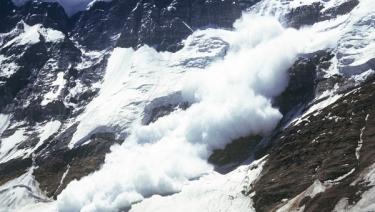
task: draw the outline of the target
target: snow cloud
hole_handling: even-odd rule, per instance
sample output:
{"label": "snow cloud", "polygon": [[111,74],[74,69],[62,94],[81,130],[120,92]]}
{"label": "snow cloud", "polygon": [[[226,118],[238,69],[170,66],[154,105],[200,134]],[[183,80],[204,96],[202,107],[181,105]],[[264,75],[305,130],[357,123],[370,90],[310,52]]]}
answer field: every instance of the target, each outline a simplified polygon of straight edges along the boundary
{"label": "snow cloud", "polygon": [[[86,10],[89,7],[95,2],[98,1],[112,1],[110,0],[40,0],[43,2],[58,2],[65,10],[65,11],[69,17],[73,16],[76,13],[80,11]],[[15,5],[20,5],[31,0],[12,0]]]}
{"label": "snow cloud", "polygon": [[219,30],[215,34],[230,44],[224,59],[216,61],[204,70],[198,69],[187,71],[181,91],[184,99],[193,104],[185,111],[180,110],[172,113],[147,126],[136,125],[131,135],[120,145],[112,146],[112,152],[106,156],[105,163],[101,170],[78,181],[71,182],[58,198],[59,211],[116,211],[130,209],[130,205],[154,194],[165,195],[178,192],[191,180],[213,171],[213,167],[206,161],[214,149],[223,147],[234,139],[251,134],[266,134],[275,128],[282,116],[278,110],[271,105],[272,98],[281,93],[287,85],[288,81],[287,68],[291,66],[298,54],[303,52],[309,40],[306,31],[299,31],[292,29],[284,29],[275,19],[263,17],[256,18],[245,15],[234,24],[235,30],[231,31]]}

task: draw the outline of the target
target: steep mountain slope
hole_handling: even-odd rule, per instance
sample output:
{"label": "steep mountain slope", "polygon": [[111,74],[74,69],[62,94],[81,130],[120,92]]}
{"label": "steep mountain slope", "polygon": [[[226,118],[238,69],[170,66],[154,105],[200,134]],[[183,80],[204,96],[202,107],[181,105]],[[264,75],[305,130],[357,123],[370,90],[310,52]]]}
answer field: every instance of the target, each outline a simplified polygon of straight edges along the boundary
{"label": "steep mountain slope", "polygon": [[375,12],[372,8],[374,0],[286,1],[269,0],[259,1],[121,1],[81,1],[77,7],[69,1],[52,2],[4,0],[0,2],[0,197],[1,211],[166,211],[172,208],[182,211],[373,211],[374,160],[373,155],[374,104]]}

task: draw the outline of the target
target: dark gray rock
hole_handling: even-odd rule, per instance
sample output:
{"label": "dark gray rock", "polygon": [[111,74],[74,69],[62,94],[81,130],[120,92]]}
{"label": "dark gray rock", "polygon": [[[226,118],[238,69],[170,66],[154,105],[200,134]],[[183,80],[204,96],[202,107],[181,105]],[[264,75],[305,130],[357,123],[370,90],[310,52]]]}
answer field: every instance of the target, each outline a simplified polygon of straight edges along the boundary
{"label": "dark gray rock", "polygon": [[13,3],[11,0],[2,0],[0,3],[0,32],[4,33],[9,31],[13,29],[18,22],[22,20],[27,24],[32,26],[36,24],[42,24],[46,28],[50,28],[55,29],[67,34],[68,28],[68,18],[62,6],[56,2],[52,3],[36,1],[29,1],[17,7]]}
{"label": "dark gray rock", "polygon": [[[61,193],[72,180],[78,180],[87,175],[99,169],[104,162],[105,154],[109,152],[112,145],[118,141],[112,139],[105,135],[94,139],[88,144],[72,149],[66,149],[56,152],[59,154],[50,155],[48,160],[38,160],[37,163],[38,167],[33,174],[39,183],[41,189],[45,191],[48,197],[52,197],[56,199],[57,195]],[[61,185],[60,182],[65,172],[66,175]],[[101,138],[103,137],[108,139],[108,140]]]}
{"label": "dark gray rock", "polygon": [[30,158],[21,159],[23,158],[16,158],[18,159],[13,159],[5,163],[0,164],[0,185],[2,185],[9,181],[18,177],[25,173],[26,173],[27,169],[32,166],[32,159]]}
{"label": "dark gray rock", "polygon": [[156,46],[157,50],[162,51],[170,51],[174,52],[183,47],[178,43],[192,33],[195,29],[210,26],[231,28],[234,21],[240,17],[245,6],[250,7],[253,3],[241,4],[237,1],[223,1],[219,0],[209,1],[197,0],[193,1],[181,0],[170,1],[170,4],[167,0],[160,4],[159,1],[143,1],[139,2],[127,18],[117,44],[120,47],[131,47],[136,48],[142,45],[146,44],[150,46]]}
{"label": "dark gray rock", "polygon": [[318,22],[335,18],[340,15],[343,15],[348,13],[353,9],[359,4],[359,0],[350,0],[327,10],[323,11],[324,7],[320,2],[313,3],[309,5],[304,5],[290,10],[290,12],[285,15],[286,22],[285,22],[287,26],[292,27],[299,29],[302,25],[311,25]]}
{"label": "dark gray rock", "polygon": [[66,33],[68,32],[68,18],[63,7],[59,4],[55,2],[28,1],[17,8],[17,11],[21,16],[25,23],[32,26],[36,24],[42,24],[42,26],[46,28],[50,28]]}
{"label": "dark gray rock", "polygon": [[[357,202],[360,198],[361,194],[369,188],[365,183],[351,184],[354,180],[358,178],[362,170],[366,169],[374,163],[374,144],[373,140],[375,123],[371,117],[375,117],[374,98],[374,76],[360,86],[357,92],[351,92],[323,110],[318,114],[307,116],[305,121],[295,124],[291,124],[272,141],[272,147],[268,152],[268,160],[263,169],[261,177],[246,194],[250,194],[255,191],[254,206],[257,211],[270,211],[281,206],[283,199],[292,199],[313,184],[315,180],[324,181],[337,179],[355,169],[353,173],[341,180],[326,191],[311,198],[304,199],[299,206],[305,205],[305,211],[332,211],[340,199],[346,197],[350,198],[350,204]],[[358,161],[355,155],[361,133],[363,142],[360,152],[360,158]]]}
{"label": "dark gray rock", "polygon": [[13,29],[17,23],[21,20],[22,17],[18,14],[15,12],[16,8],[17,7],[13,4],[12,0],[3,0],[1,1],[0,2],[0,33],[4,33],[9,31]]}
{"label": "dark gray rock", "polygon": [[71,31],[70,33],[74,40],[76,40],[82,45],[89,49],[95,50],[108,48],[110,46],[114,46],[117,40],[116,37],[120,33],[127,18],[138,2],[135,0],[126,1],[122,0],[114,0],[110,2],[96,2],[89,10],[81,12],[73,16],[70,21]]}

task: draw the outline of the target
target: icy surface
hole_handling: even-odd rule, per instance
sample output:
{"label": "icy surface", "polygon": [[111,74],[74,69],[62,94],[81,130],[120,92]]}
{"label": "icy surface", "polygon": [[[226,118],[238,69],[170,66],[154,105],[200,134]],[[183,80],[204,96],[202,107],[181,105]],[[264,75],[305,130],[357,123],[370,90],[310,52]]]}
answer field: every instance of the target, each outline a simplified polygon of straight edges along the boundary
{"label": "icy surface", "polygon": [[339,68],[344,75],[349,76],[362,73],[371,69],[375,69],[375,62],[373,58],[375,58],[375,12],[373,8],[374,1],[360,1],[358,7],[354,9],[346,23],[346,28],[342,30],[344,33],[338,44],[338,48]]}

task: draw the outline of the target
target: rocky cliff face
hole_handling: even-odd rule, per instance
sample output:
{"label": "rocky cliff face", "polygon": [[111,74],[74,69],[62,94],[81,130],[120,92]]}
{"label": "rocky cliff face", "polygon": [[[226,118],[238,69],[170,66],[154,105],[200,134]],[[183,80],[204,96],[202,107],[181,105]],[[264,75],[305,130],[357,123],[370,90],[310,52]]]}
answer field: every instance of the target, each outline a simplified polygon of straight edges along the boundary
{"label": "rocky cliff face", "polygon": [[[68,17],[63,7],[56,3],[29,1],[17,6],[10,0],[0,1],[0,195],[5,195],[1,205],[5,207],[5,211],[13,211],[32,202],[47,202],[57,198],[70,182],[78,180],[100,169],[113,145],[121,144],[129,134],[128,128],[137,121],[147,125],[182,110],[187,110],[195,103],[184,100],[181,93],[167,88],[161,89],[157,86],[170,85],[167,81],[179,80],[178,75],[190,68],[202,70],[215,61],[225,58],[230,45],[220,38],[201,35],[185,40],[194,32],[210,28],[224,28],[232,31],[233,23],[246,11],[277,16],[283,25],[299,29],[309,25],[329,23],[324,30],[342,34],[335,45],[318,49],[312,53],[300,55],[288,70],[289,82],[284,92],[274,98],[272,104],[279,109],[284,117],[272,133],[237,138],[225,148],[214,150],[208,160],[218,172],[227,173],[242,165],[267,156],[258,178],[241,190],[241,195],[251,200],[255,211],[313,211],[354,210],[363,201],[372,200],[373,174],[374,102],[374,73],[373,37],[371,29],[374,25],[374,13],[364,13],[360,2],[356,0],[306,3],[297,1],[284,2],[280,6],[278,1],[259,1],[147,0],[115,0],[107,2],[97,1],[86,10]],[[168,64],[160,67],[183,67],[165,79],[157,75],[152,75],[159,66],[145,73],[128,72],[127,76],[136,75],[143,84],[128,82],[119,85],[109,82],[108,87],[101,87],[111,69],[109,59],[115,48],[131,48],[142,53],[142,46],[151,46],[154,50],[144,54],[151,61],[133,61],[125,66],[132,68],[156,61]],[[99,112],[95,105],[107,103],[94,101],[101,95],[110,94],[116,98],[118,93],[128,88],[125,84],[135,83],[129,87],[144,94],[132,99],[133,89],[126,93],[132,101],[114,112],[124,112],[126,119],[120,123],[114,115],[94,129],[88,127],[91,115]],[[160,59],[156,52],[165,52],[182,58]],[[28,197],[12,196],[12,189],[20,189]],[[185,50],[185,54],[171,54]],[[147,76],[158,76],[150,80]],[[31,201],[20,201],[25,198]]]}

